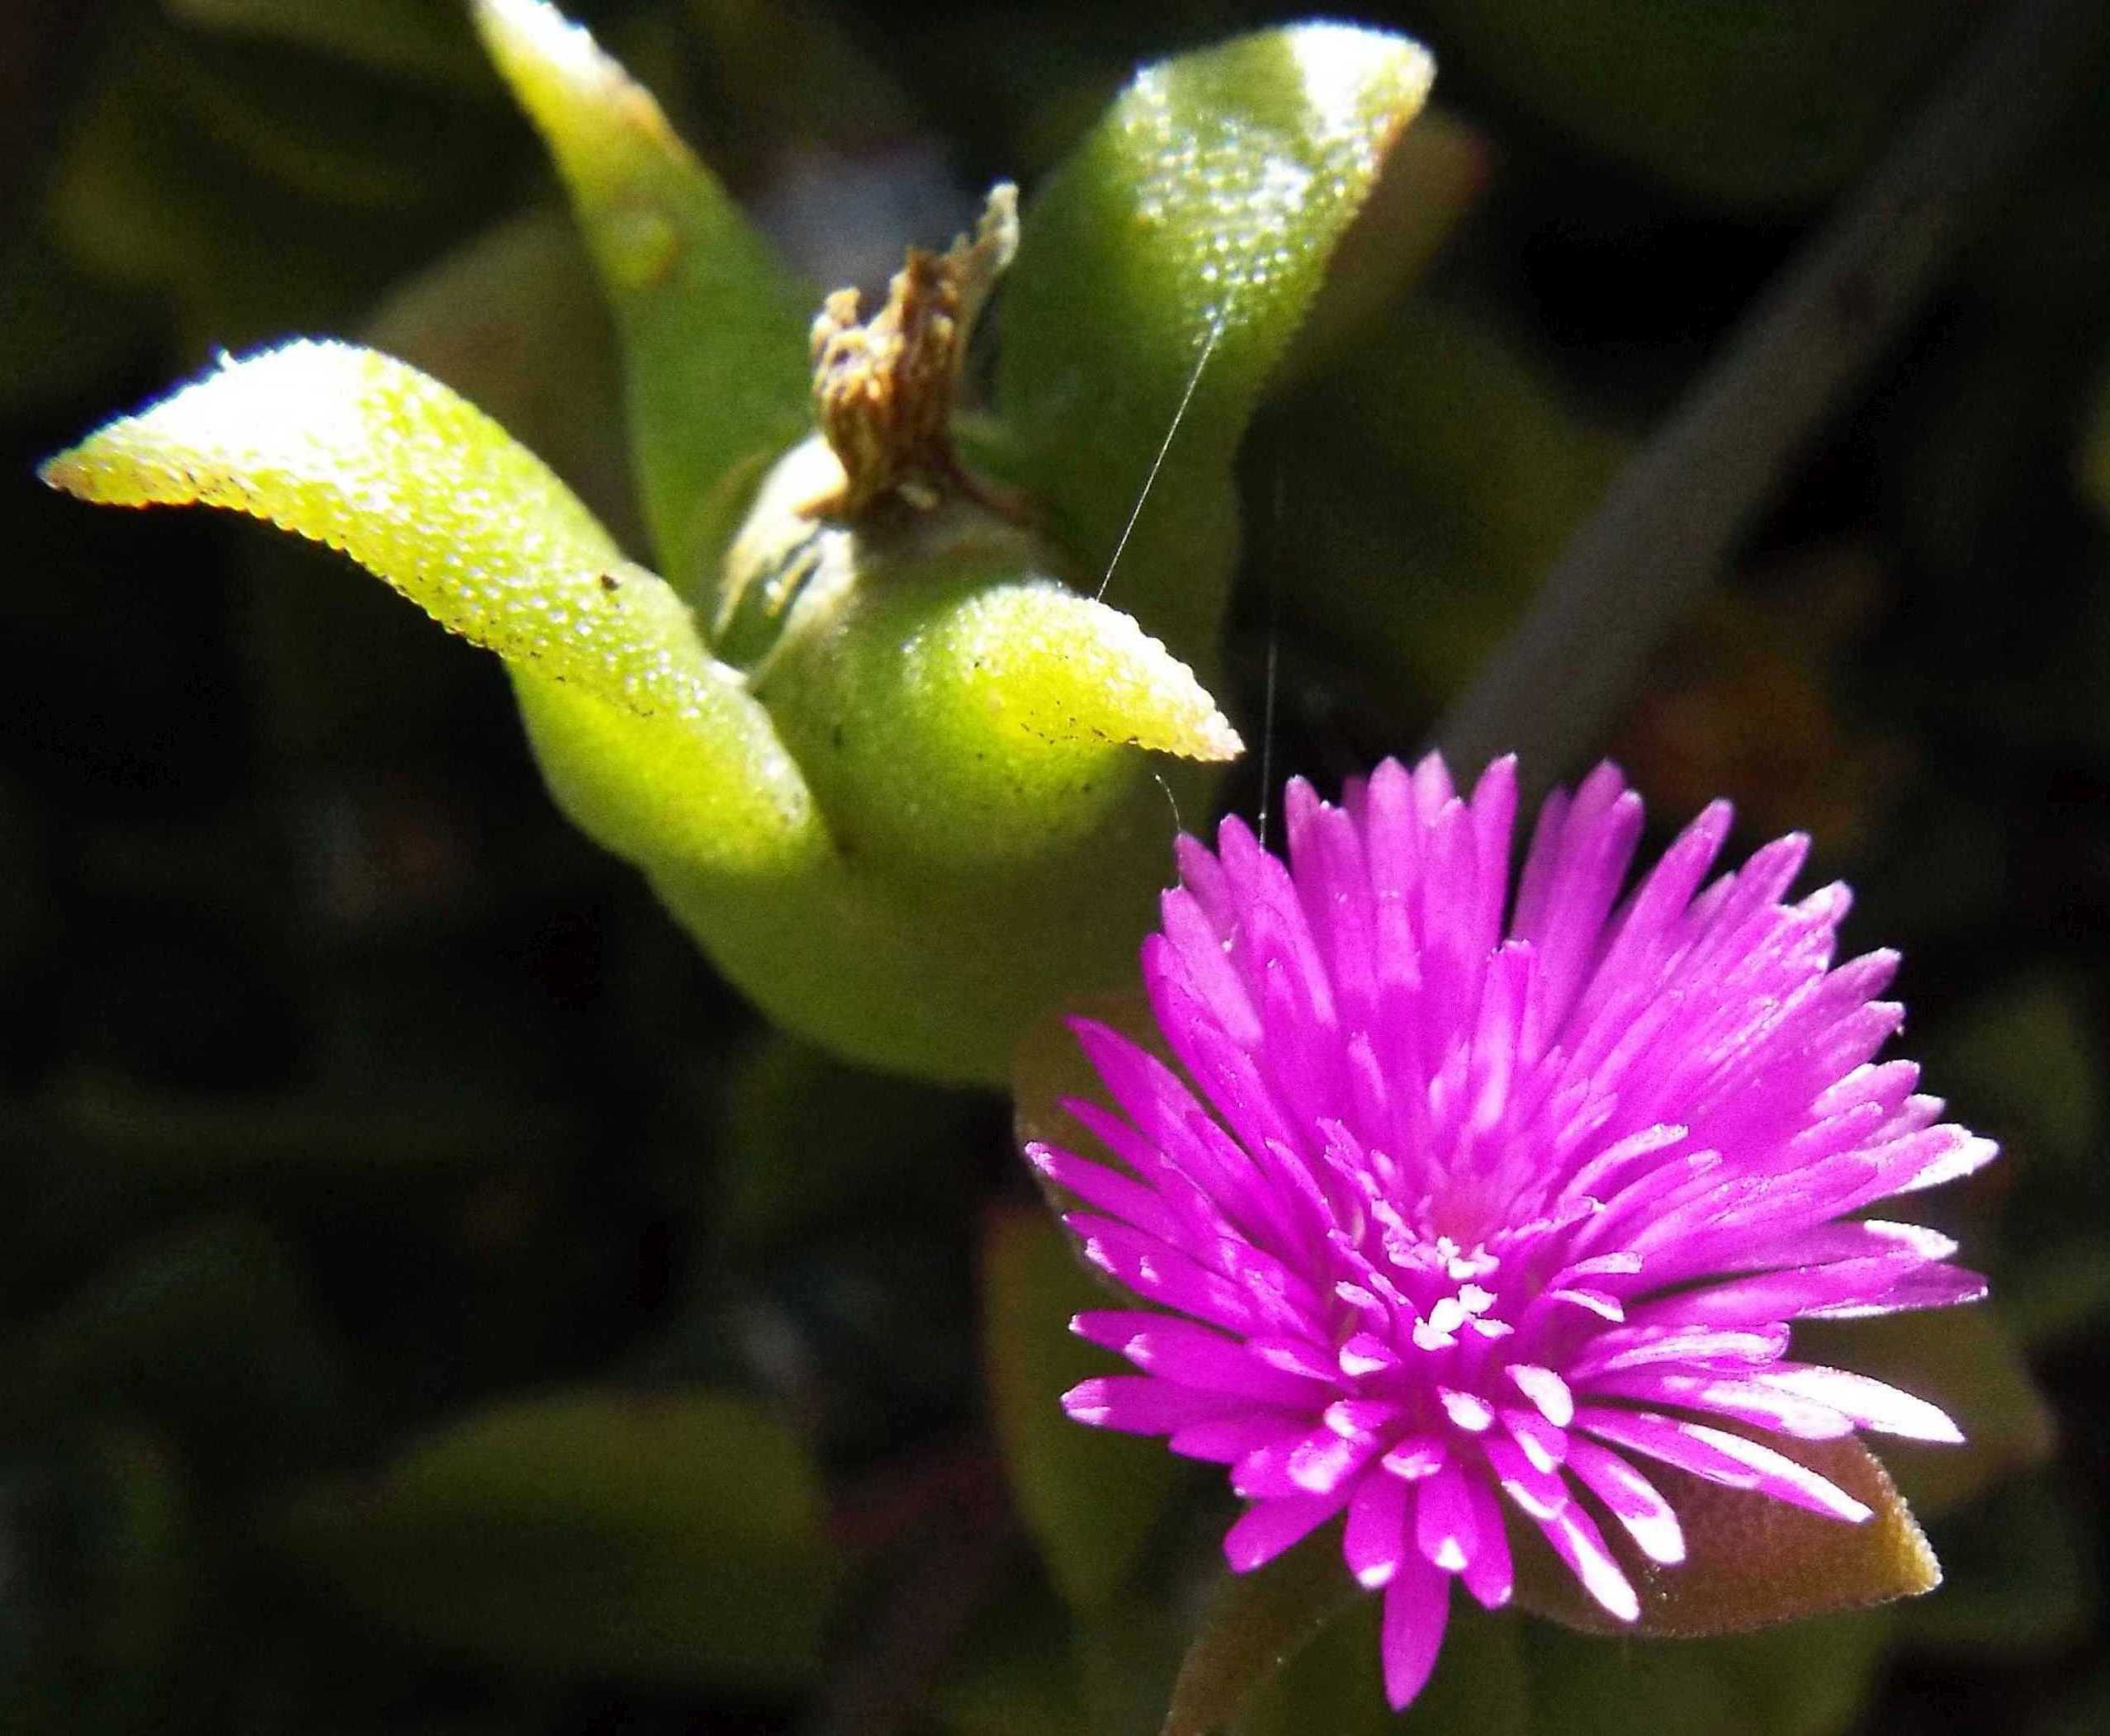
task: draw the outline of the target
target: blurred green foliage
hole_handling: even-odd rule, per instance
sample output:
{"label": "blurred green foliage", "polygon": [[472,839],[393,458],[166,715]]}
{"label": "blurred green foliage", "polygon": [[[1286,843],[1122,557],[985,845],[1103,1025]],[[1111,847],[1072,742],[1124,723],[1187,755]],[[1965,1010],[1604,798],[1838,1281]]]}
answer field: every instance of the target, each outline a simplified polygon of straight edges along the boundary
{"label": "blurred green foliage", "polygon": [[[453,0],[27,0],[0,16],[0,390],[7,584],[0,593],[0,1728],[44,1735],[573,1736],[603,1730],[1093,1734],[1151,1729],[1215,1574],[1220,1486],[1171,1475],[1161,1450],[1064,1429],[1062,1268],[992,1095],[873,1076],[760,1027],[635,880],[553,815],[495,669],[334,557],[238,525],[91,514],[34,486],[31,465],[102,416],[232,351],[299,332],[355,334],[407,358],[496,416],[634,553],[645,550],[621,363],[592,263]],[[1615,739],[1667,830],[1702,791],[1739,800],[1749,841],[1799,823],[1860,895],[1852,939],[1904,949],[1910,1054],[2010,1158],[1933,1209],[1995,1277],[1996,1312],[1912,1342],[1914,1322],[1842,1329],[1862,1366],[1894,1357],[1966,1417],[1973,1451],[1891,1455],[1948,1573],[1942,1592],[1895,1610],[1732,1639],[1644,1645],[1466,1615],[1406,1725],[1379,1720],[1368,1601],[1353,1605],[1241,1715],[1251,1729],[2084,1730],[2100,1724],[2110,1202],[2102,1111],[2110,936],[2110,108],[2080,108],[1866,395],[1839,410],[1719,598],[1668,652]],[[1237,499],[1188,503],[1197,561],[1234,509],[1244,532],[1214,693],[1255,750],[1220,798],[1247,814],[1291,770],[1327,784],[1415,741],[1509,622],[1573,526],[1833,193],[1863,168],[1980,9],[1890,5],[1402,4],[1371,15],[1429,40],[1442,68],[1446,213],[1374,195],[1317,319],[1242,445]],[[1035,187],[1141,59],[1286,17],[1251,7],[999,7],[951,20],[898,7],[633,0],[584,10],[807,280],[850,281],[814,234],[943,243],[1001,175]],[[1076,461],[1126,474],[1165,433],[1155,410]],[[1196,423],[1202,442],[1267,381],[1260,352]],[[1149,619],[1151,586],[1132,549],[1108,598]]]}

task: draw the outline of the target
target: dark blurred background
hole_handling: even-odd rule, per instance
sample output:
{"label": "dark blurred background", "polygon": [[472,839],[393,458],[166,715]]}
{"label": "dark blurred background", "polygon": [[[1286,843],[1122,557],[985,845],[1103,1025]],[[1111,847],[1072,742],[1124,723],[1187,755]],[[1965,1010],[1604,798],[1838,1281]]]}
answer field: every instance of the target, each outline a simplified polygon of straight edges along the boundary
{"label": "dark blurred background", "polygon": [[[538,149],[449,0],[3,0],[0,31],[0,1729],[31,1732],[377,1733],[1072,1730],[1087,1727],[1029,1664],[1067,1632],[1014,1517],[990,1428],[977,1271],[991,1213],[1026,1199],[1000,1100],[857,1074],[765,1032],[622,868],[565,828],[541,792],[497,668],[337,558],[215,515],[97,513],[39,488],[35,461],[214,358],[293,332],[359,336],[425,365],[496,413],[636,546],[608,329]],[[1950,1587],[1817,1657],[1809,1692],[1683,1700],[1681,1728],[1806,1732],[2110,1729],[2101,1636],[2110,1220],[2103,1109],[2110,869],[2110,81],[2097,77],[1863,390],[1821,433],[1720,592],[1691,613],[1607,738],[1668,829],[1715,793],[1739,803],[1743,847],[1797,826],[1861,896],[1849,939],[1903,948],[1910,1054],[2009,1157],[1943,1210],[1995,1275],[2000,1340],[2040,1385],[1990,1394],[2000,1344],[1958,1352],[1993,1442],[1969,1481],[1927,1502]],[[1430,273],[1303,353],[1247,444],[1250,514],[1228,708],[1256,740],[1275,668],[1271,765],[1327,786],[1424,738],[1605,485],[1991,7],[1961,0],[1407,0],[1355,12],[1431,42],[1467,211]],[[811,1667],[717,1667],[616,1641],[570,1658],[542,1636],[561,1611],[462,1625],[418,1587],[419,1522],[368,1560],[374,1481],[406,1445],[519,1395],[696,1387],[749,1394],[815,1445],[844,1577]],[[578,7],[803,269],[821,283],[882,283],[905,241],[943,244],[1000,175],[1033,185],[1139,59],[1294,12],[1155,0],[934,14],[901,5],[644,0]],[[1253,810],[1256,759],[1230,793]]]}

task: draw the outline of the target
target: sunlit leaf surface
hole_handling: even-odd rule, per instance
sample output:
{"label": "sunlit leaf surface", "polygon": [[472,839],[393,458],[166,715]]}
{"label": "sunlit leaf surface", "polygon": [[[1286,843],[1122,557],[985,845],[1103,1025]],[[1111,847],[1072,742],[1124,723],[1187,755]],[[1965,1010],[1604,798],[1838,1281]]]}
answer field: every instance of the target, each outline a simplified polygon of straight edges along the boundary
{"label": "sunlit leaf surface", "polygon": [[1029,207],[1002,310],[997,402],[1016,447],[1008,467],[1051,508],[1054,530],[1092,584],[1108,569],[1147,478],[1156,475],[1107,595],[1190,658],[1211,650],[1237,531],[1230,465],[1247,418],[1317,291],[1330,252],[1370,191],[1392,141],[1422,105],[1434,71],[1427,54],[1406,38],[1328,23],[1262,32],[1146,68]]}
{"label": "sunlit leaf surface", "polygon": [[377,352],[342,343],[300,342],[229,363],[140,414],[113,422],[43,467],[45,480],[87,500],[120,506],[205,504],[238,510],[345,551],[456,632],[500,654],[552,731],[601,759],[605,803],[634,848],[656,824],[656,841],[692,840],[712,861],[796,834],[807,818],[803,787],[780,754],[759,707],[702,649],[685,608],[661,579],[622,558],[605,531],[545,466],[482,413],[430,378]]}

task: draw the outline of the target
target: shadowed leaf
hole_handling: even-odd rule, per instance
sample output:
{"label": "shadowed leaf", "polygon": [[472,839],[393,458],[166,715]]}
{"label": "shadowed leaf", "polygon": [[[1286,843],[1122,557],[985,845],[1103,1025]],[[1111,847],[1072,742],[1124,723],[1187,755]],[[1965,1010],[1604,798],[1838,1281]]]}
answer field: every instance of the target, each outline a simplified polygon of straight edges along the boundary
{"label": "shadowed leaf", "polygon": [[1061,1105],[1063,1098],[1086,1099],[1110,1110],[1116,1108],[1069,1025],[1072,1018],[1086,1018],[1108,1025],[1171,1063],[1147,1001],[1139,990],[1083,996],[1034,1023],[1016,1046],[1011,1071],[1015,1141],[1021,1147],[1035,1142],[1074,1148],[1087,1136]]}
{"label": "shadowed leaf", "polygon": [[1365,1599],[1341,1562],[1338,1526],[1330,1526],[1253,1573],[1223,1575],[1206,1607],[1199,1631],[1182,1664],[1161,1736],[1222,1736],[1231,1730],[1251,1696],[1317,1636],[1354,1601]]}
{"label": "shadowed leaf", "polygon": [[296,1499],[277,1520],[273,1536],[295,1560],[376,1619],[446,1650],[542,1674],[609,1676],[628,1680],[788,1686],[806,1681],[816,1663],[835,1565],[822,1535],[818,1479],[795,1439],[743,1400],[705,1393],[636,1397],[581,1390],[486,1410],[412,1446],[372,1483],[324,1486]]}
{"label": "shadowed leaf", "polygon": [[989,1218],[984,1232],[982,1284],[984,1350],[995,1417],[1015,1495],[1060,1591],[1075,1606],[1102,1606],[1117,1593],[1172,1488],[1177,1466],[1161,1450],[1076,1424],[1062,1411],[1060,1395],[1075,1383],[1105,1370],[1106,1356],[1067,1330],[1073,1313],[1105,1303],[1105,1293],[1081,1265],[1061,1228],[1037,1210],[1006,1209]]}

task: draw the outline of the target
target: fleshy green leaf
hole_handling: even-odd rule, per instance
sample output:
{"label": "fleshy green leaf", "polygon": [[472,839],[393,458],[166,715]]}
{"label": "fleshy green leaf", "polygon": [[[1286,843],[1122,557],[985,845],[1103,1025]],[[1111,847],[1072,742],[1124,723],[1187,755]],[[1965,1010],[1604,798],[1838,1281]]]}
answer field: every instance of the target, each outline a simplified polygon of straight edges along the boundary
{"label": "fleshy green leaf", "polygon": [[151,1736],[192,1722],[205,1703],[199,1615],[214,1604],[192,1504],[179,1472],[180,1456],[155,1436],[127,1426],[50,1439],[41,1444],[11,1442],[8,1477],[19,1518],[11,1527],[8,1602],[13,1643],[7,1668],[0,1673],[0,1726],[14,1736],[56,1736],[89,1729],[103,1736]]}
{"label": "fleshy green leaf", "polygon": [[1938,1526],[1953,1576],[1942,1594],[1899,1611],[1899,1632],[1912,1644],[1951,1653],[2004,1658],[2046,1653],[2071,1646],[2099,1628],[2100,1591],[2093,1561],[2093,1530],[2079,1501],[2053,1476],[2020,1478],[1953,1514]]}
{"label": "fleshy green leaf", "polygon": [[816,1473],[794,1438],[744,1401],[709,1393],[628,1396],[580,1391],[488,1409],[414,1445],[372,1483],[324,1486],[296,1499],[275,1523],[275,1539],[292,1558],[374,1617],[446,1651],[540,1673],[785,1687],[803,1682],[815,1668],[835,1567],[821,1530],[821,1500]]}
{"label": "fleshy green leaf", "polygon": [[1861,1611],[1776,1627],[1764,1632],[1674,1644],[1619,1644],[1540,1624],[1519,1624],[1522,1665],[1530,1679],[1533,1730],[1546,1736],[1630,1736],[1634,1731],[1706,1731],[1710,1736],[1842,1736],[1856,1727],[1876,1677],[1890,1625],[1886,1611]]}
{"label": "fleshy green leaf", "polygon": [[2106,375],[2096,389],[2092,411],[2077,456],[2078,478],[2084,494],[2098,513],[2110,519],[2110,375]]}
{"label": "fleshy green leaf", "polygon": [[290,1246],[251,1218],[227,1217],[182,1223],[122,1251],[75,1294],[7,1348],[3,1379],[17,1417],[61,1417],[98,1410],[151,1420],[226,1478],[277,1469],[310,1453],[341,1424],[342,1376]]}
{"label": "fleshy green leaf", "polygon": [[1059,1396],[1076,1382],[1106,1370],[1107,1356],[1069,1333],[1068,1322],[1081,1309],[1105,1305],[1107,1295],[1082,1269],[1062,1232],[1038,1210],[1007,1209],[991,1218],[984,1232],[982,1282],[984,1349],[995,1415],[1016,1500],[1061,1592],[1075,1606],[1100,1607],[1116,1594],[1170,1493],[1176,1466],[1160,1449],[1079,1426],[1062,1412]]}
{"label": "fleshy green leaf", "polygon": [[475,18],[493,57],[551,149],[598,267],[622,338],[633,456],[661,566],[684,596],[699,597],[743,497],[765,461],[791,445],[810,423],[807,330],[819,298],[797,281],[748,224],[718,182],[674,133],[653,99],[579,28],[542,0],[475,0]]}
{"label": "fleshy green leaf", "polygon": [[918,1204],[939,1213],[956,1202],[967,1177],[968,1100],[920,1082],[850,1067],[804,1043],[774,1030],[763,1032],[739,1061],[724,1090],[721,1115],[710,1143],[715,1162],[713,1224],[726,1246],[750,1253],[791,1243],[822,1222],[851,1223],[882,1201],[912,1211]]}
{"label": "fleshy green leaf", "polygon": [[1687,1546],[1687,1560],[1674,1567],[1662,1567],[1641,1558],[1622,1532],[1611,1540],[1639,1596],[1642,1613],[1635,1624],[1618,1623],[1582,1592],[1577,1580],[1529,1526],[1510,1527],[1517,1563],[1516,1601],[1523,1607],[1585,1632],[1688,1639],[1744,1632],[1800,1617],[1858,1609],[1930,1591],[1941,1582],[1940,1568],[1923,1535],[1881,1464],[1851,1437],[1831,1442],[1795,1441],[1791,1455],[1873,1509],[1873,1517],[1858,1525],[1824,1517],[1755,1492],[1732,1489],[1652,1463],[1648,1473],[1680,1516]]}
{"label": "fleshy green leaf", "polygon": [[1242,752],[1242,740],[1188,669],[1127,615],[1048,581],[1004,584],[977,591],[905,657],[906,684],[924,688],[936,705],[958,712],[964,726],[953,750],[966,749],[970,733],[986,732],[1017,747],[1133,747],[1205,761],[1227,761]]}
{"label": "fleshy green leaf", "polygon": [[755,684],[838,830],[908,862],[953,863],[1042,859],[1130,806],[1170,821],[1135,749],[1213,762],[1236,756],[1242,743],[1189,669],[1128,616],[1043,579],[1009,579],[998,572],[964,577],[944,566],[875,579],[848,599],[831,621],[782,653]]}
{"label": "fleshy green leaf", "polygon": [[2078,1169],[2093,1155],[2103,1117],[2099,1063],[2100,1043],[2091,1027],[2085,985],[2059,973],[2044,972],[2008,982],[1975,1000],[1961,1019],[1944,1030],[1938,1052],[1928,1057],[1930,1076],[1941,1078],[1953,1101],[1984,1108],[1982,1121],[2007,1129],[2008,1145],[2024,1147],[2032,1159],[2045,1157]]}
{"label": "fleshy green leaf", "polygon": [[1237,532],[1231,465],[1245,422],[1317,291],[1332,248],[1368,193],[1392,141],[1422,106],[1433,73],[1428,54],[1407,38],[1327,23],[1261,32],[1146,68],[1029,209],[1003,305],[996,401],[1013,445],[1005,467],[1050,509],[1053,531],[1092,583],[1106,570],[1147,476],[1157,471],[1108,594],[1190,659],[1211,654]]}
{"label": "fleshy green leaf", "polygon": [[1232,1727],[1251,1696],[1355,1601],[1365,1598],[1341,1563],[1337,1527],[1328,1527],[1251,1573],[1223,1574],[1204,1611],[1199,1632],[1181,1666],[1161,1736],[1220,1736]]}
{"label": "fleshy green leaf", "polygon": [[[685,608],[660,579],[624,560],[601,526],[549,470],[490,419],[431,378],[376,352],[341,343],[299,342],[231,363],[135,416],[117,419],[43,467],[46,481],[91,502],[131,506],[200,504],[236,509],[345,551],[455,631],[501,655],[513,667],[523,702],[565,745],[593,756],[590,776],[612,846],[681,844],[705,861],[727,865],[798,844],[811,823],[803,786],[737,675],[705,655]],[[551,783],[580,767],[559,755]]]}

